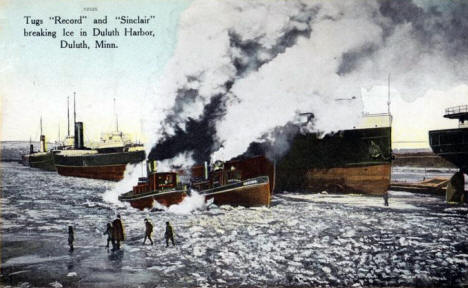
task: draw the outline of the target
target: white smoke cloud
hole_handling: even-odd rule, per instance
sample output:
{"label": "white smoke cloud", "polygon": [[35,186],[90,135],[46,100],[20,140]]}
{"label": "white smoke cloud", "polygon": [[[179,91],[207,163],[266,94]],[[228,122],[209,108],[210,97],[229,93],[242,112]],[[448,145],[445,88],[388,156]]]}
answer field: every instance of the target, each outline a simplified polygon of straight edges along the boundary
{"label": "white smoke cloud", "polygon": [[[295,118],[298,112],[315,112],[317,119],[316,127],[327,131],[351,128],[358,122],[363,108],[359,105],[352,105],[347,101],[342,103],[335,100],[339,98],[359,97],[360,95],[353,78],[340,77],[336,73],[343,52],[363,45],[380,38],[381,29],[371,23],[361,19],[356,19],[352,17],[338,20],[323,20],[312,26],[317,31],[312,38],[301,38],[296,45],[290,48],[270,62],[261,67],[258,71],[236,82],[231,91],[237,96],[238,102],[231,105],[224,119],[218,123],[217,130],[218,136],[224,144],[223,148],[215,154],[214,158],[226,160],[233,156],[243,153],[251,142],[258,139],[262,134],[277,126],[281,126]],[[368,27],[368,29],[358,29],[354,27]],[[359,104],[359,101],[353,101],[352,104]]]}
{"label": "white smoke cloud", "polygon": [[192,153],[190,152],[185,152],[179,154],[173,158],[164,160],[162,161],[158,161],[157,166],[158,173],[159,172],[168,172],[181,169],[181,168],[185,169],[189,169],[195,164],[193,160]]}
{"label": "white smoke cloud", "polygon": [[[203,108],[217,95],[222,95],[225,110],[216,123],[216,139],[223,145],[212,157],[225,160],[244,152],[251,142],[296,118],[299,112],[312,112],[316,115],[315,129],[326,131],[352,128],[360,119],[363,105],[360,96],[360,88],[386,84],[387,74],[392,73],[392,88],[398,90],[403,98],[412,99],[424,95],[427,89],[453,87],[466,77],[466,56],[459,61],[450,59],[443,34],[424,30],[424,24],[431,29],[436,29],[438,24],[431,20],[421,20],[421,14],[428,9],[420,3],[418,7],[410,1],[389,2],[383,1],[273,1],[265,0],[249,1],[227,0],[221,1],[202,0],[194,2],[181,16],[177,47],[164,75],[155,88],[158,99],[165,99],[158,102],[149,126],[152,136],[150,143],[157,143],[164,134],[173,135],[176,124],[184,130],[187,118],[199,119],[204,112]],[[407,9],[397,16],[381,8],[389,3],[395,5],[407,5],[415,11],[423,10],[411,16]],[[350,98],[354,96],[357,101],[335,101],[339,98]],[[425,44],[424,37],[428,38],[434,45]]]}
{"label": "white smoke cloud", "polygon": [[175,214],[188,214],[195,210],[201,209],[205,209],[206,207],[205,200],[205,196],[199,194],[195,191],[191,189],[191,195],[184,198],[184,199],[181,203],[172,205],[166,210],[169,212]]}
{"label": "white smoke cloud", "polygon": [[127,164],[126,167],[123,179],[115,184],[111,189],[107,190],[103,193],[102,197],[105,202],[111,203],[118,206],[123,206],[124,204],[118,200],[118,196],[129,191],[133,189],[131,188],[138,183],[138,177],[146,177],[146,170],[144,162],[139,164]]}

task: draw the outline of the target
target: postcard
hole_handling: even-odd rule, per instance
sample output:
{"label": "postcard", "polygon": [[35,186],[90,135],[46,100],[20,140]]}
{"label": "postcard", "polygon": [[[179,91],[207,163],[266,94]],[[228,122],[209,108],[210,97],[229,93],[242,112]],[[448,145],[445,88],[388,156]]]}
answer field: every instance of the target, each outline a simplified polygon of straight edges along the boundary
{"label": "postcard", "polygon": [[103,0],[58,1],[0,0],[0,123],[1,222],[0,284],[5,287],[465,287],[468,279],[467,198],[465,179],[468,168],[468,37],[468,3],[461,1],[385,0]]}

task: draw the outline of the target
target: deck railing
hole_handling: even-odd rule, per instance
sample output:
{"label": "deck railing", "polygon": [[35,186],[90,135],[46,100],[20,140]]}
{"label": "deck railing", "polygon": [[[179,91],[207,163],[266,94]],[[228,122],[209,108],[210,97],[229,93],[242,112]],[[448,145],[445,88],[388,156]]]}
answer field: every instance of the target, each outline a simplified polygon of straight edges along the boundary
{"label": "deck railing", "polygon": [[449,115],[461,113],[468,113],[468,105],[459,105],[461,106],[450,107],[445,109],[445,115]]}

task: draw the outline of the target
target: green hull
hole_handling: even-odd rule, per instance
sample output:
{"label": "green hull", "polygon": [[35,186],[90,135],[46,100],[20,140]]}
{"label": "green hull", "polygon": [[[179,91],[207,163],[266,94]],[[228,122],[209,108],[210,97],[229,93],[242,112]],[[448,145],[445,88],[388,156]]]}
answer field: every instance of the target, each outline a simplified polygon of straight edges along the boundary
{"label": "green hull", "polygon": [[38,168],[43,170],[52,171],[56,171],[56,166],[55,168],[53,153],[49,151],[50,152],[44,152],[34,153],[29,155],[29,166],[34,168]]}

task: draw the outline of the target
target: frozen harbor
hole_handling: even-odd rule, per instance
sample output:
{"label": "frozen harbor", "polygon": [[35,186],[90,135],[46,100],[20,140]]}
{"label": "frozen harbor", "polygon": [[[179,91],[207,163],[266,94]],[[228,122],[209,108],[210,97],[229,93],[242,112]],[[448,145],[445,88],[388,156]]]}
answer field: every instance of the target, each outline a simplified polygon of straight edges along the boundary
{"label": "frozen harbor", "polygon": [[[468,247],[463,244],[468,235],[467,218],[468,206],[448,206],[441,198],[402,192],[390,192],[390,207],[384,207],[382,198],[356,195],[336,195],[321,193],[307,195],[292,193],[274,195],[271,208],[236,208],[225,206],[183,214],[161,211],[157,212],[139,211],[127,206],[118,206],[104,201],[102,195],[116,184],[103,181],[60,176],[54,173],[27,168],[15,163],[2,163],[1,169],[3,194],[1,199],[2,251],[1,286],[42,287],[119,287],[284,286],[368,286],[458,286],[468,280]],[[103,234],[106,223],[114,218],[117,213],[122,215],[127,237],[120,252],[113,253],[105,249],[106,238]],[[155,246],[142,245],[145,216],[153,222]],[[167,248],[163,242],[164,225],[169,220],[175,229],[176,246]],[[75,226],[75,251],[71,254],[67,251],[67,225]],[[422,172],[412,171],[410,177],[420,177]],[[397,170],[398,177],[404,178],[405,170]]]}

